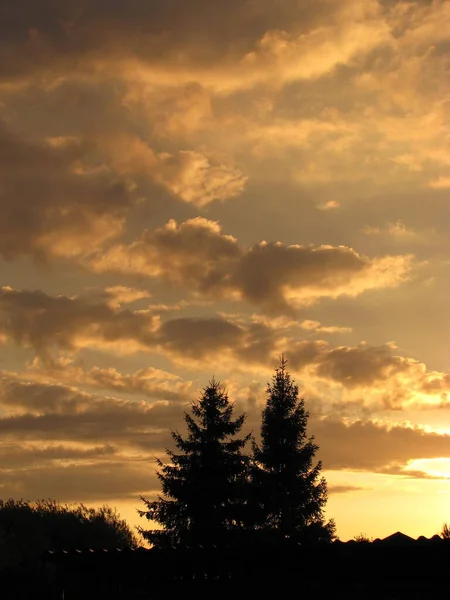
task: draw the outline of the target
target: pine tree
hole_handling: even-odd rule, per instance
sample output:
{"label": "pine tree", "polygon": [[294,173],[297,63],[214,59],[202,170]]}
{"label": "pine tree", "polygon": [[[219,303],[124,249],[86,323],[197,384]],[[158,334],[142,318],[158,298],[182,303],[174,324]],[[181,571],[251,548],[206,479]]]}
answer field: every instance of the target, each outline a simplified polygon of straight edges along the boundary
{"label": "pine tree", "polygon": [[157,459],[159,470],[157,474],[162,486],[162,495],[152,502],[141,497],[147,508],[138,514],[161,525],[162,529],[145,530],[137,528],[143,537],[157,547],[181,544],[214,544],[230,540],[232,534],[242,529],[245,522],[245,494],[247,489],[249,458],[241,452],[251,437],[251,433],[243,438],[234,437],[240,432],[246,417],[245,413],[233,420],[233,407],[226,392],[213,379],[204,390],[200,400],[191,406],[191,414],[185,413],[185,421],[187,425],[187,437],[183,438],[178,432],[172,430],[171,434],[179,453],[166,449],[170,461],[168,465]]}
{"label": "pine tree", "polygon": [[323,510],[327,500],[327,487],[325,479],[320,477],[322,466],[320,461],[313,467],[313,461],[318,448],[313,436],[307,437],[307,425],[309,414],[305,408],[304,400],[298,398],[298,387],[292,379],[286,369],[287,362],[283,356],[267,389],[268,399],[262,414],[261,435],[260,446],[253,444],[254,469],[254,512],[257,528],[282,539],[292,539],[307,542],[322,540],[330,541],[335,535],[335,525],[333,520],[325,525]]}

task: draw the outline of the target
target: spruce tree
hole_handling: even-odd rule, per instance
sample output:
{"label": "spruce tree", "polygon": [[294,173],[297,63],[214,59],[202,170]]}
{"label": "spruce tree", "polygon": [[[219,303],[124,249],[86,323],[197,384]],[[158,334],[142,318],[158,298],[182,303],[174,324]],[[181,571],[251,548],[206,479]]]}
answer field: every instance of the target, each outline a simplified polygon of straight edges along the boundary
{"label": "spruce tree", "polygon": [[213,379],[203,391],[201,399],[191,405],[191,414],[185,413],[187,432],[186,438],[173,430],[171,434],[178,452],[166,449],[170,462],[166,464],[157,458],[159,469],[157,474],[161,484],[163,494],[153,501],[140,497],[146,505],[146,510],[138,511],[140,515],[159,524],[163,529],[145,530],[138,528],[142,536],[156,547],[165,547],[180,544],[215,544],[232,540],[232,535],[244,528],[249,459],[242,451],[252,434],[239,438],[234,436],[240,432],[246,417],[244,413],[233,420],[233,407],[225,390]]}
{"label": "spruce tree", "polygon": [[322,466],[320,460],[314,467],[313,463],[318,447],[313,436],[307,437],[307,425],[309,414],[305,408],[304,400],[298,398],[298,388],[286,369],[287,362],[283,356],[267,389],[268,400],[262,414],[260,446],[253,444],[254,469],[254,517],[257,528],[262,530],[278,539],[291,539],[306,542],[322,540],[330,541],[335,535],[334,521],[325,524],[323,510],[327,500],[327,487],[325,479],[320,477]]}

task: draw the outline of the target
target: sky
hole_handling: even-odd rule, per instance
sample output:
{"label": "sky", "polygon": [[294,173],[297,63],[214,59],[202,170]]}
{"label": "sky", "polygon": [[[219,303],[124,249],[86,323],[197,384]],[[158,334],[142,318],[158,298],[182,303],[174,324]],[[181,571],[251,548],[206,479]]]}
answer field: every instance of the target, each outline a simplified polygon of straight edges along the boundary
{"label": "sky", "polygon": [[183,415],[213,376],[225,386],[238,414],[248,413],[243,432],[258,431],[268,383],[283,352],[310,414],[308,432],[315,435],[330,493],[325,516],[334,518],[342,540],[364,533],[376,539],[399,530],[414,537],[437,534],[450,518],[450,121],[450,0],[337,0],[5,0],[0,5],[0,496],[114,506],[131,525],[149,525],[135,511],[145,508],[138,496],[153,497],[160,491],[155,461],[171,444],[170,429],[183,431]]}

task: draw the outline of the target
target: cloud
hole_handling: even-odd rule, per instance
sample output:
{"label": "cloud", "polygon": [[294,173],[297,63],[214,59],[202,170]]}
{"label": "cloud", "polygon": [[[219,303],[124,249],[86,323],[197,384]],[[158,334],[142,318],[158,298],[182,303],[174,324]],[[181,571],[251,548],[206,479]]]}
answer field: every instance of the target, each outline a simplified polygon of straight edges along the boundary
{"label": "cloud", "polygon": [[215,200],[223,200],[239,195],[243,190],[247,178],[237,169],[223,164],[212,165],[207,157],[195,151],[181,151],[176,158],[170,155],[163,155],[160,159],[163,167],[159,169],[158,179],[183,200],[200,207],[204,206]]}
{"label": "cloud", "polygon": [[114,368],[105,369],[94,367],[85,373],[85,379],[82,375],[80,382],[97,388],[114,390],[118,392],[122,392],[134,394],[142,394],[153,399],[182,402],[186,402],[189,398],[192,391],[193,382],[183,380],[179,377],[167,372],[150,367],[138,371],[129,375],[120,373]]}
{"label": "cloud", "polygon": [[161,185],[185,202],[190,203],[198,207],[203,207],[215,200],[223,200],[237,196],[242,193],[247,179],[238,169],[230,165],[213,161],[202,153],[192,150],[180,150],[174,153],[164,152],[157,153],[143,140],[135,136],[117,134],[100,141],[100,146],[109,158],[110,164],[119,175],[125,177],[142,176]]}
{"label": "cloud", "polygon": [[346,493],[357,491],[361,491],[367,488],[365,488],[357,486],[349,485],[330,485],[332,486],[328,486],[328,492],[331,496],[331,494]]}
{"label": "cloud", "polygon": [[175,403],[164,401],[150,404],[84,392],[72,386],[22,380],[10,374],[4,374],[0,379],[0,455],[2,462],[0,473],[2,496],[33,498],[54,497],[61,501],[110,501],[117,498],[136,497],[143,493],[157,488],[154,454],[162,454],[170,442],[169,429],[182,423],[183,405],[178,397]]}
{"label": "cloud", "polygon": [[54,465],[70,463],[77,461],[88,461],[106,459],[110,458],[117,451],[112,445],[95,446],[71,445],[58,443],[41,445],[33,444],[26,444],[20,447],[16,444],[12,443],[2,443],[0,446],[0,455],[1,463],[6,470],[17,469],[28,467],[45,466],[50,467]]}
{"label": "cloud", "polygon": [[391,473],[405,475],[409,474],[395,468],[407,466],[409,462],[415,459],[436,458],[444,456],[450,456],[450,436],[426,431],[418,427],[413,427],[402,425],[391,425],[366,421],[358,421],[347,424],[341,420],[325,419],[311,421],[309,427],[320,447],[319,457],[323,460],[324,468],[328,470],[364,470],[378,472],[386,472],[391,468]]}
{"label": "cloud", "polygon": [[444,176],[441,176],[436,179],[429,182],[430,187],[436,189],[446,189],[450,187],[450,176],[448,177]]}
{"label": "cloud", "polygon": [[340,208],[340,202],[336,200],[330,200],[318,206],[319,210],[326,211],[335,210]]}
{"label": "cloud", "polygon": [[[30,499],[53,497],[61,501],[108,500],[135,496],[157,486],[153,459],[146,453],[162,451],[169,435],[161,432],[161,425],[166,430],[172,421],[170,405],[149,405],[89,394],[68,386],[16,380],[3,376],[0,380],[1,433],[0,454],[2,465],[0,472],[2,497],[22,497]],[[168,410],[167,419],[163,416],[164,410]],[[128,450],[135,442],[133,451]],[[180,412],[179,404],[176,413]]]}
{"label": "cloud", "polygon": [[[378,4],[370,0],[362,11],[354,1],[343,9],[339,2],[316,2],[314,9],[308,4],[294,5],[287,0],[275,5],[266,1],[257,6],[233,0],[228,3],[226,9],[217,1],[206,6],[198,0],[189,4],[189,9],[181,0],[171,0],[164,8],[157,1],[117,0],[112,11],[99,2],[81,5],[73,0],[60,7],[46,0],[39,11],[30,1],[23,11],[10,9],[2,20],[0,53],[7,67],[5,74],[11,79],[30,74],[61,73],[70,66],[76,71],[102,73],[115,63],[117,72],[124,73],[126,68],[135,76],[140,70],[147,81],[172,82],[176,77],[190,81],[202,76],[223,89],[241,87],[267,80],[269,76],[289,81],[299,77],[317,77],[390,39],[389,27],[382,18]],[[317,23],[318,17],[325,9],[329,18],[327,25]],[[79,59],[74,64],[73,55]]]}
{"label": "cloud", "polygon": [[2,481],[1,492],[3,497],[24,498],[30,500],[34,500],[51,497],[61,502],[73,502],[94,501],[110,502],[116,499],[133,498],[138,502],[139,495],[148,491],[152,491],[158,486],[153,464],[149,461],[141,464],[110,460],[95,464],[81,464],[77,465],[28,468],[13,471],[1,469],[0,474]]}
{"label": "cloud", "polygon": [[[440,475],[429,473],[425,471],[418,469],[412,469],[405,465],[390,465],[383,468],[378,471],[378,472],[389,475],[400,476],[405,479],[446,479],[447,477]],[[414,462],[419,462],[417,461],[411,461]]]}
{"label": "cloud", "polygon": [[[449,409],[450,378],[430,327],[425,351],[416,342],[424,323],[445,325],[437,298],[445,298],[447,211],[444,193],[449,186],[448,115],[449,2],[397,2],[369,0],[272,1],[98,0],[22,0],[0,10],[0,103],[3,119],[0,131],[0,255],[8,260],[0,296],[0,351],[3,368],[0,385],[0,494],[34,498],[51,494],[70,501],[136,497],[141,491],[158,489],[152,457],[171,445],[169,429],[181,425],[183,413],[205,371],[227,373],[232,398],[249,413],[248,429],[257,428],[268,373],[283,351],[311,409],[310,431],[316,434],[326,469],[366,471],[416,479],[433,476],[410,460],[445,456],[450,449],[447,437],[405,425],[355,419],[399,416],[417,421],[426,416],[421,409]],[[434,279],[421,310],[417,309],[425,269]],[[329,493],[355,491],[343,478]],[[179,376],[143,364],[172,365]],[[411,333],[404,323],[414,313],[420,314]],[[29,258],[48,264],[38,274]],[[18,361],[38,355],[20,371]],[[424,351],[423,361],[410,358]]]}
{"label": "cloud", "polygon": [[84,252],[87,246],[94,248],[102,246],[106,241],[120,234],[124,226],[126,212],[132,202],[132,197],[126,180],[117,179],[106,169],[89,170],[83,173],[77,172],[76,165],[89,151],[89,146],[78,140],[65,143],[51,145],[27,139],[8,131],[0,123],[0,173],[2,181],[2,200],[0,204],[0,254],[9,259],[28,253],[41,257],[56,256],[69,258]]}
{"label": "cloud", "polygon": [[115,310],[107,304],[84,298],[62,296],[52,297],[39,291],[17,291],[4,286],[0,291],[0,314],[3,318],[3,332],[24,347],[31,347],[43,358],[50,359],[53,347],[68,351],[99,344],[106,348],[109,346],[125,353],[150,345],[154,338],[153,334],[158,325],[158,317],[147,311]]}
{"label": "cloud", "polygon": [[[353,58],[364,53],[369,52],[381,44],[390,43],[390,29],[380,20],[368,18],[351,23],[347,22],[336,26],[323,26],[298,35],[291,34],[286,31],[273,29],[267,31],[257,43],[255,49],[244,56],[241,64],[251,69],[249,79],[266,80],[277,77],[284,82],[320,77],[328,73],[339,65],[351,63]],[[276,76],[268,72],[267,65],[271,65],[275,72]]]}
{"label": "cloud", "polygon": [[[143,401],[134,401],[84,392],[74,387],[61,384],[42,383],[38,381],[18,380],[12,377],[2,376],[0,391],[0,404],[4,410],[0,420],[0,430],[5,441],[20,438],[25,442],[48,441],[68,443],[96,444],[101,443],[118,447],[122,449],[135,446],[149,452],[161,449],[169,438],[168,429],[181,421],[183,414],[182,402],[159,401],[149,404]],[[9,416],[4,415],[7,409]]]}
{"label": "cloud", "polygon": [[[449,165],[442,135],[445,127],[445,49],[448,14],[446,3],[411,3],[407,10],[399,3],[322,0],[315,3],[269,2],[253,3],[229,2],[226,10],[215,1],[207,8],[198,0],[191,2],[188,10],[181,0],[170,0],[164,8],[155,0],[116,1],[112,11],[96,1],[83,8],[74,0],[67,1],[67,8],[58,8],[49,0],[40,3],[47,8],[39,12],[30,0],[26,10],[9,9],[2,22],[0,54],[7,69],[3,93],[11,120],[20,124],[25,117],[32,130],[41,129],[41,120],[47,120],[49,129],[73,129],[65,134],[81,134],[101,146],[90,160],[133,178],[142,177],[160,184],[186,202],[202,207],[216,199],[232,198],[242,193],[247,177],[286,176],[293,182],[367,181],[377,185],[409,176],[425,185],[444,177],[441,168]],[[346,203],[336,196],[335,200],[317,203],[322,209]],[[25,95],[33,108],[33,121],[26,102],[16,109],[19,94]],[[39,95],[30,102],[30,92]],[[304,155],[294,148],[305,148]],[[55,131],[55,140],[63,133]]]}
{"label": "cloud", "polygon": [[450,373],[432,373],[427,374],[422,383],[422,390],[427,393],[438,393],[445,392],[450,390]]}
{"label": "cloud", "polygon": [[[141,351],[162,352],[172,358],[195,362],[207,360],[212,363],[224,352],[235,358],[247,353],[249,360],[265,360],[266,356],[273,348],[276,337],[272,329],[266,325],[256,323],[244,326],[220,317],[186,317],[162,321],[159,315],[150,310],[114,309],[109,303],[86,297],[51,296],[35,291],[20,291],[5,287],[0,289],[0,312],[3,333],[16,343],[33,349],[42,361],[53,368],[58,367],[58,359],[62,353],[74,354],[78,350],[85,348],[94,348],[123,354]],[[152,374],[143,370],[127,379],[111,371],[91,371],[85,382],[108,380],[110,385],[141,386],[149,391],[153,386],[144,380]],[[65,370],[66,362],[60,363],[61,368]]]}
{"label": "cloud", "polygon": [[54,360],[51,364],[42,364],[39,359],[35,359],[32,364],[23,375],[30,379],[43,383],[57,382],[72,386],[79,386],[112,391],[119,393],[138,395],[159,400],[186,402],[192,390],[193,382],[184,380],[180,377],[172,373],[151,367],[144,368],[132,373],[121,373],[117,369],[96,367],[86,370],[70,361],[59,359]]}
{"label": "cloud", "polygon": [[[447,128],[446,105],[443,99],[448,97],[447,48],[449,38],[447,28],[438,25],[450,21],[446,3],[409,3],[409,10],[402,14],[398,9],[403,3],[358,3],[364,7],[363,25],[384,28],[385,40],[349,60],[335,66],[328,74],[313,81],[297,78],[294,83],[271,94],[267,85],[263,87],[270,110],[262,116],[257,113],[241,121],[252,124],[242,128],[247,132],[246,146],[257,164],[255,172],[264,170],[264,178],[270,178],[273,173],[298,184],[323,190],[316,207],[322,211],[337,207],[322,199],[332,194],[339,206],[346,207],[348,183],[358,184],[359,195],[369,181],[368,196],[378,187],[397,185],[426,191],[429,186],[445,186],[449,163],[445,143]],[[341,24],[353,16],[354,32],[358,31],[359,23],[354,16],[358,9],[345,3],[339,18]],[[324,32],[337,17],[322,15],[320,32]],[[290,36],[283,42],[281,33],[273,46],[288,49]],[[417,35],[422,23],[427,23],[422,35]],[[339,55],[337,51],[329,60]]]}
{"label": "cloud", "polygon": [[179,318],[162,323],[157,337],[160,344],[169,352],[199,360],[211,353],[220,353],[229,349],[241,346],[244,336],[244,330],[230,322],[220,318]]}
{"label": "cloud", "polygon": [[150,298],[152,296],[148,291],[129,287],[120,285],[107,288],[105,290],[106,295],[111,298],[108,302],[113,308],[119,308],[123,304],[130,304],[142,299]]}
{"label": "cloud", "polygon": [[[368,397],[387,408],[401,408],[409,403],[436,405],[436,396],[446,391],[445,374],[429,371],[424,363],[395,353],[396,345],[391,343],[374,346],[363,343],[356,346],[333,346],[327,341],[298,338],[288,321],[286,330],[277,320],[257,319],[249,322],[232,316],[187,316],[164,320],[152,310],[134,310],[114,308],[106,302],[86,297],[51,297],[41,292],[19,291],[3,287],[0,294],[0,313],[3,318],[3,333],[20,345],[32,348],[45,366],[42,372],[31,367],[40,379],[48,376],[77,384],[133,393],[137,392],[150,396],[161,394],[166,398],[182,397],[189,389],[190,383],[172,380],[167,374],[147,368],[130,374],[123,374],[114,369],[96,368],[85,371],[71,363],[67,357],[84,348],[112,351],[119,354],[141,352],[158,353],[185,367],[196,368],[200,365],[215,365],[220,356],[221,364],[235,367],[240,364],[266,371],[268,365],[285,352],[291,369],[311,381],[335,383],[348,391],[362,389],[371,391]],[[307,321],[307,328],[316,332],[321,328],[315,321]],[[373,387],[381,382],[384,388]]]}
{"label": "cloud", "polygon": [[[181,284],[209,288],[215,285],[222,285],[222,279],[227,275],[220,273],[226,269],[227,263],[240,257],[240,250],[235,237],[222,234],[218,223],[198,217],[179,224],[174,220],[170,220],[166,225],[153,231],[145,231],[141,238],[128,246],[121,244],[110,247],[106,253],[92,256],[89,261],[89,265],[94,271],[101,272],[109,271],[127,274],[144,275],[151,277],[165,277]],[[203,269],[197,268],[200,263]]]}
{"label": "cloud", "polygon": [[416,369],[418,373],[422,374],[427,370],[424,364],[412,359],[392,354],[395,347],[391,342],[377,347],[362,343],[355,347],[341,346],[332,348],[328,342],[321,340],[312,341],[304,340],[292,344],[287,354],[291,367],[295,370],[300,370],[310,365],[315,365],[315,372],[318,376],[335,380],[348,387],[360,386],[369,387],[378,381],[386,381],[398,374],[404,374]]}
{"label": "cloud", "polygon": [[[126,400],[82,391],[74,386],[33,379],[40,371],[35,369],[26,381],[17,374],[4,373],[0,381],[0,456],[2,460],[2,494],[35,498],[50,495],[64,501],[95,500],[128,497],[147,491],[153,491],[157,485],[151,455],[163,453],[171,444],[169,429],[183,429],[183,409],[188,407],[192,386],[180,393],[178,377],[150,368],[126,377],[111,369],[95,368],[83,373],[72,368],[71,376],[78,377],[79,384],[102,388],[114,388],[117,393],[145,394],[148,380],[171,382],[175,387],[165,401],[147,402]],[[418,479],[433,475],[414,467],[414,460],[439,458],[450,454],[450,436],[431,432],[404,424],[391,425],[367,420],[350,422],[335,418],[318,416],[315,405],[307,399],[307,408],[314,408],[307,431],[314,433],[320,448],[319,456],[327,471],[339,470],[368,471]],[[248,404],[246,430],[259,431],[260,403]],[[357,490],[352,486],[331,486],[330,493],[342,493]],[[251,393],[259,395],[260,386],[253,386]]]}
{"label": "cloud", "polygon": [[101,254],[94,254],[87,259],[88,266],[96,272],[108,272],[161,278],[190,289],[194,292],[209,297],[224,296],[245,301],[273,311],[286,312],[297,306],[313,302],[322,297],[356,296],[367,290],[396,286],[407,279],[413,257],[399,255],[370,259],[345,246],[305,246],[263,242],[247,248],[240,245],[234,237],[222,233],[218,223],[199,217],[179,224],[172,220],[162,227],[153,231],[146,231],[139,240],[127,246],[122,244],[114,245]]}
{"label": "cloud", "polygon": [[[165,447],[172,447],[168,429],[183,429],[183,409],[190,405],[177,402],[157,402],[150,404],[87,393],[70,386],[22,380],[4,374],[0,383],[0,419],[2,470],[2,494],[32,498],[53,496],[61,500],[104,499],[132,496],[156,488],[153,454],[163,455]],[[431,432],[404,424],[390,425],[381,422],[367,421],[346,422],[338,418],[313,416],[309,420],[308,431],[314,434],[320,447],[319,456],[326,470],[368,471],[412,478],[422,478],[434,475],[413,467],[419,459],[437,459],[450,454],[450,436]],[[245,428],[259,430],[260,406],[250,405]],[[330,493],[342,493],[357,490],[352,486],[345,485],[330,489]]]}
{"label": "cloud", "polygon": [[397,241],[402,242],[429,243],[433,241],[436,237],[436,231],[432,229],[421,230],[417,230],[407,227],[401,219],[399,219],[394,223],[388,223],[385,228],[367,226],[362,230],[366,235],[373,236],[386,236]]}
{"label": "cloud", "polygon": [[313,320],[305,320],[300,323],[300,327],[308,331],[311,331],[315,333],[331,333],[329,334],[338,333],[348,333],[352,331],[352,328],[347,327],[335,326],[323,326],[320,322]]}
{"label": "cloud", "polygon": [[[131,209],[150,195],[152,186],[160,186],[175,198],[199,207],[205,206],[215,200],[223,200],[240,195],[245,188],[246,178],[237,167],[222,159],[191,149],[175,150],[171,152],[155,152],[145,140],[126,132],[130,121],[121,114],[112,124],[103,116],[94,127],[87,118],[76,126],[69,111],[64,120],[64,111],[55,99],[56,107],[39,105],[41,112],[27,125],[30,132],[26,136],[21,129],[21,110],[15,110],[7,126],[0,122],[0,174],[2,179],[0,213],[0,255],[11,260],[27,254],[46,259],[59,258],[72,259],[85,253],[86,249],[99,249],[124,233],[127,218]],[[40,120],[47,121],[47,128],[52,127],[50,112],[61,120],[60,130],[68,134],[53,136],[46,135],[45,127],[38,124]],[[104,98],[98,110],[104,112],[118,100]],[[25,101],[21,108],[25,115],[30,108]],[[12,107],[16,98],[11,98],[6,104]],[[81,97],[80,102],[90,101]]]}
{"label": "cloud", "polygon": [[[301,321],[294,316],[283,315],[277,316],[256,313],[251,315],[251,322],[265,325],[273,330],[278,332],[285,331],[286,334],[293,335],[296,329],[300,329],[309,332],[314,335],[319,333],[326,334],[343,334],[353,332],[351,327],[332,325],[325,325],[316,320],[309,319],[305,319]],[[225,318],[229,318],[234,321],[243,325],[247,324],[248,319],[244,316],[237,314],[232,314],[220,313]],[[289,345],[293,342],[290,339]]]}
{"label": "cloud", "polygon": [[[336,398],[326,409],[334,414],[352,409],[358,414],[372,414],[388,410],[424,410],[445,405],[446,374],[429,370],[423,362],[397,353],[395,344],[390,342],[376,346],[363,343],[353,346],[340,345],[334,347],[326,340],[292,340],[284,349],[291,369],[310,385],[319,386],[316,393]],[[320,382],[326,385],[325,389],[320,387]]]}
{"label": "cloud", "polygon": [[388,380],[395,375],[409,370],[411,366],[410,360],[400,356],[392,355],[392,347],[388,344],[376,347],[363,344],[353,348],[343,346],[331,349],[318,358],[316,372],[319,376],[331,378],[348,386],[371,386],[377,381]]}

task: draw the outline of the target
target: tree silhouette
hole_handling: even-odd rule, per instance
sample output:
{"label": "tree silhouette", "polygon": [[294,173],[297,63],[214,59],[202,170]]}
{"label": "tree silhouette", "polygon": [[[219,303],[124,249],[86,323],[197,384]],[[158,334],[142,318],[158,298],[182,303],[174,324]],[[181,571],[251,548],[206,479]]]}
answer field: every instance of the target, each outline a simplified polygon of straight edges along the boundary
{"label": "tree silhouette", "polygon": [[441,533],[441,537],[445,540],[450,540],[450,529],[449,525],[445,522],[443,525]]}
{"label": "tree silhouette", "polygon": [[199,401],[192,404],[191,414],[185,413],[188,433],[186,439],[172,430],[171,434],[179,453],[166,449],[171,464],[165,464],[157,458],[160,469],[157,474],[161,482],[163,495],[153,502],[141,497],[148,509],[138,512],[142,516],[161,525],[163,529],[138,530],[144,538],[157,547],[180,544],[199,544],[218,543],[231,540],[233,535],[245,527],[245,499],[249,459],[242,451],[252,434],[239,438],[234,437],[240,432],[246,417],[245,413],[233,420],[233,407],[225,390],[213,379],[204,390]]}
{"label": "tree silhouette", "polygon": [[137,547],[138,541],[126,521],[121,519],[114,509],[106,505],[99,508],[90,508],[83,505],[63,505],[54,500],[40,500],[33,502],[10,499],[6,501],[0,499],[0,571],[21,563],[34,564],[44,550],[54,550],[121,548]]}
{"label": "tree silhouette", "polygon": [[253,477],[254,483],[254,517],[257,528],[282,539],[293,539],[306,542],[329,541],[335,537],[335,525],[333,520],[325,525],[323,511],[327,499],[327,487],[325,479],[320,477],[322,466],[320,461],[313,467],[313,460],[318,448],[313,436],[307,437],[307,425],[309,414],[305,409],[304,400],[298,398],[298,387],[291,378],[286,368],[287,362],[283,356],[267,389],[268,400],[262,413],[261,442],[259,446],[254,442],[253,451],[255,466]]}

